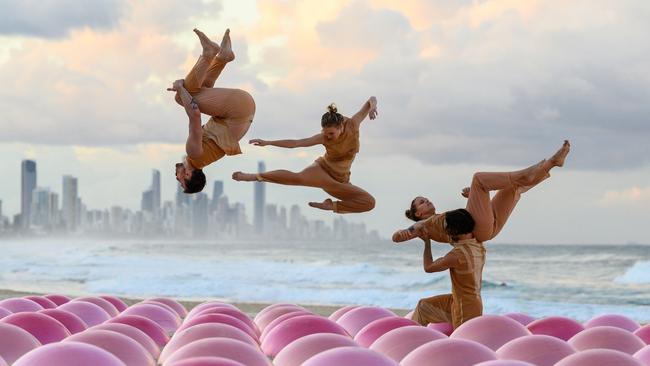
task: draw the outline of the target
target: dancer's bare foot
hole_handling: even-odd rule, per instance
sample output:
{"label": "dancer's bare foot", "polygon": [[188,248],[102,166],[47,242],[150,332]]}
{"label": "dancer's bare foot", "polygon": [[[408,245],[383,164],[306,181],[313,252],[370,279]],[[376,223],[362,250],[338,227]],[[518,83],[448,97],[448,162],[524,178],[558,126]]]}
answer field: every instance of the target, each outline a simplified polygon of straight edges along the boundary
{"label": "dancer's bare foot", "polygon": [[235,60],[235,55],[232,49],[232,45],[230,35],[230,31],[231,30],[227,29],[224,34],[220,47],[220,51],[217,55],[218,59],[224,62],[229,62]]}
{"label": "dancer's bare foot", "polygon": [[469,187],[466,187],[462,189],[461,194],[463,197],[467,198],[469,197],[470,189]]}
{"label": "dancer's bare foot", "polygon": [[326,199],[322,202],[309,202],[309,206],[320,209],[325,210],[332,211],[334,207],[333,202],[330,198]]}
{"label": "dancer's bare foot", "polygon": [[220,51],[220,46],[216,43],[211,40],[201,31],[195,28],[193,31],[197,34],[203,49],[202,51],[202,55],[208,57],[213,57],[217,55]]}
{"label": "dancer's bare foot", "polygon": [[562,167],[568,154],[570,151],[570,143],[568,140],[564,140],[564,142],[562,146],[549,160],[553,165],[553,166]]}
{"label": "dancer's bare foot", "polygon": [[256,174],[242,173],[244,172],[237,171],[239,172],[234,172],[232,175],[232,179],[238,181],[246,181],[248,182],[257,181],[257,177]]}

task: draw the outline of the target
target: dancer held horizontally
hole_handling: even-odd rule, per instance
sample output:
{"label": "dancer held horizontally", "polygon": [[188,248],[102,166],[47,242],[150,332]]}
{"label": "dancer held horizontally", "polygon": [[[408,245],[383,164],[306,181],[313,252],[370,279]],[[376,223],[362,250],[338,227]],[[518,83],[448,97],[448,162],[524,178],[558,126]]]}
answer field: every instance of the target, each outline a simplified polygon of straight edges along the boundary
{"label": "dancer held horizontally", "polygon": [[[189,118],[189,133],[186,144],[186,155],[181,163],[177,163],[175,167],[176,178],[180,183],[186,194],[200,192],[205,185],[206,179],[202,169],[227,155],[241,154],[239,141],[247,132],[252,122],[255,112],[255,102],[249,93],[241,89],[214,88],[215,82],[226,65],[235,59],[228,30],[227,29],[219,46],[200,31],[194,28],[203,48],[201,56],[184,80],[176,80],[168,90],[176,92],[176,101],[184,107]],[[201,113],[212,116],[207,123],[201,127]]]}
{"label": "dancer held horizontally", "polygon": [[326,199],[322,202],[310,202],[309,206],[338,213],[358,213],[372,210],[375,205],[375,200],[368,192],[350,183],[350,168],[359,150],[359,128],[362,121],[368,116],[373,121],[377,115],[377,102],[375,97],[370,97],[358,112],[350,118],[341,115],[334,104],[330,105],[321,120],[322,131],[318,134],[308,138],[297,140],[286,140],[268,141],[254,138],[250,143],[259,146],[265,146],[269,145],[287,148],[306,147],[321,144],[325,146],[326,153],[312,164],[300,172],[296,173],[285,170],[278,170],[257,174],[250,174],[239,172],[233,173],[233,179],[240,181],[261,181],[287,185],[294,185],[320,188],[338,200]]}
{"label": "dancer held horizontally", "polygon": [[[423,259],[424,269],[427,273],[449,270],[452,283],[452,293],[419,300],[412,319],[423,325],[430,323],[449,322],[456,328],[465,321],[481,315],[483,306],[480,293],[485,253],[483,242],[493,239],[500,232],[516,205],[522,194],[550,176],[549,172],[554,167],[563,165],[570,148],[569,142],[565,141],[562,147],[549,159],[520,171],[497,173],[491,172],[475,173],[470,188],[463,189],[462,194],[469,199],[465,209],[458,209],[440,214],[436,214],[434,205],[425,197],[416,197],[411,203],[411,208],[405,212],[408,218],[418,222],[407,229],[398,231],[393,236],[393,241],[400,242],[419,237],[423,239],[425,243]],[[454,248],[443,257],[433,261],[431,249],[431,240],[451,244]],[[496,191],[495,197],[490,198],[490,191]]]}

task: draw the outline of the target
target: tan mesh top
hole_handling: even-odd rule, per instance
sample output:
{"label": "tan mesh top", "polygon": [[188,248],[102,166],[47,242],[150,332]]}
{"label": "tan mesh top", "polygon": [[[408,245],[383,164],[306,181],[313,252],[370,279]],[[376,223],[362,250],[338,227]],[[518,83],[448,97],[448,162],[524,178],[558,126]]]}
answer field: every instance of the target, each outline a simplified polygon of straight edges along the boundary
{"label": "tan mesh top", "polygon": [[240,148],[239,141],[233,138],[230,133],[226,120],[222,119],[215,119],[213,116],[202,128],[203,132],[202,141],[203,154],[197,158],[193,158],[187,157],[188,162],[197,169],[202,169],[206,166],[220,159],[225,155],[236,155],[242,153]]}
{"label": "tan mesh top", "polygon": [[315,161],[334,179],[342,183],[347,183],[350,179],[350,169],[356,155],[359,151],[360,144],[358,127],[347,117],[343,123],[343,131],[339,138],[334,141],[325,141],[324,144],[326,151],[325,155]]}

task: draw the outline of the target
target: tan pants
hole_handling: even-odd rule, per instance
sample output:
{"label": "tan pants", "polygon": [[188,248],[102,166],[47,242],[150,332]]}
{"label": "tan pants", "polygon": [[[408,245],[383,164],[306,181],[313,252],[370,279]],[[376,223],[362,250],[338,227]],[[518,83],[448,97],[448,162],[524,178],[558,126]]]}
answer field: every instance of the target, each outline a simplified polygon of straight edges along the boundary
{"label": "tan pants", "polygon": [[463,323],[482,314],[483,305],[481,300],[476,298],[468,299],[462,299],[462,307],[459,301],[454,301],[453,294],[446,294],[422,299],[418,303],[412,316],[413,320],[424,326],[430,323],[451,323],[455,329]]}
{"label": "tan pants", "polygon": [[[245,90],[225,88],[214,88],[215,82],[227,64],[215,57],[211,58],[201,55],[185,79],[184,87],[193,97],[202,113],[209,115],[216,119],[225,120],[230,129],[231,135],[237,140],[244,136],[250,126],[255,113],[255,103],[252,97]],[[182,105],[179,94],[175,100]]]}
{"label": "tan pants", "polygon": [[317,163],[314,163],[298,173],[291,172],[286,170],[278,170],[266,172],[260,174],[264,181],[280,184],[289,185],[296,185],[320,188],[332,196],[340,200],[334,202],[334,212],[339,213],[357,213],[369,211],[373,209],[375,205],[375,201],[374,197],[364,190],[357,186],[347,183],[342,183],[335,180]]}
{"label": "tan pants", "polygon": [[[480,172],[474,174],[466,207],[475,221],[476,225],[473,232],[474,236],[480,243],[491,240],[501,231],[520,198],[522,194],[550,176],[549,171],[552,165],[545,160],[537,164],[523,170],[512,172]],[[490,198],[490,191],[497,191],[494,198]]]}

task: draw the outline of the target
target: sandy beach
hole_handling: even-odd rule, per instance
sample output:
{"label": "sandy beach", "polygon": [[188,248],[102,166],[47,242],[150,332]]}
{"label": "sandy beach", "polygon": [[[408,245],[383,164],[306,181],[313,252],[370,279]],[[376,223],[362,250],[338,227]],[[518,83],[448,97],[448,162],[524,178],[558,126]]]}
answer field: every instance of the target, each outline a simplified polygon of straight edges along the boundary
{"label": "sandy beach", "polygon": [[[223,301],[233,305],[253,318],[259,311],[272,304],[268,303],[240,302]],[[300,305],[312,312],[324,316],[328,316],[344,305],[301,304]],[[39,296],[44,294],[0,289],[0,300],[11,298],[35,295]],[[189,311],[200,303],[211,300],[221,300],[219,299],[211,299],[193,300],[175,299],[178,301]],[[118,296],[130,306],[143,300],[143,298],[128,297]],[[403,309],[390,309],[396,314],[402,316],[408,313],[411,310]],[[73,295],[65,295],[71,298],[78,297]]]}

